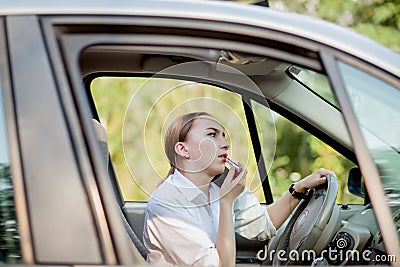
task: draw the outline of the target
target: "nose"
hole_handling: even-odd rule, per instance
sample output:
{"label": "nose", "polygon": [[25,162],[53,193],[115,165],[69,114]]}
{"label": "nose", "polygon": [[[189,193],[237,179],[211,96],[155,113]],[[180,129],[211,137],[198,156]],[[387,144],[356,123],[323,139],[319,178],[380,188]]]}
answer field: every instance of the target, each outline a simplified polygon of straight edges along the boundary
{"label": "nose", "polygon": [[230,146],[226,139],[224,138],[223,137],[221,144],[221,148],[225,150],[228,150]]}

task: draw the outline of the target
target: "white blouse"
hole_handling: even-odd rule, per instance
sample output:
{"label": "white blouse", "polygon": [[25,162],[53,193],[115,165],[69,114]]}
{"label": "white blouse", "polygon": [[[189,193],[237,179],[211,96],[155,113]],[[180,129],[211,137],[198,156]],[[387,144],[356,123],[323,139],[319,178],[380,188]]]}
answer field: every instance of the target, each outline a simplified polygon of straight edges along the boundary
{"label": "white blouse", "polygon": [[[220,206],[219,199],[220,187],[213,183],[209,186],[210,200],[208,205],[207,196],[189,180],[176,170],[174,174],[170,175],[153,193],[147,205],[143,235],[144,244],[147,250],[147,261],[152,264],[171,265],[182,265],[219,266],[219,257],[215,245],[218,231]],[[271,221],[266,208],[261,205],[258,199],[246,188],[235,200],[233,204],[233,216],[235,231],[242,236],[251,239],[265,240],[275,236],[276,230]]]}

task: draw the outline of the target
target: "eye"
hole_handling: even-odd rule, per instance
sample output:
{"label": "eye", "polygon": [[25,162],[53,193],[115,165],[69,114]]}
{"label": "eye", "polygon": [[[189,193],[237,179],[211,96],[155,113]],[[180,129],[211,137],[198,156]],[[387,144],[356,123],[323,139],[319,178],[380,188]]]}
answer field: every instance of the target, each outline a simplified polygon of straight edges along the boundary
{"label": "eye", "polygon": [[208,136],[215,137],[216,136],[216,132],[211,132],[206,135]]}

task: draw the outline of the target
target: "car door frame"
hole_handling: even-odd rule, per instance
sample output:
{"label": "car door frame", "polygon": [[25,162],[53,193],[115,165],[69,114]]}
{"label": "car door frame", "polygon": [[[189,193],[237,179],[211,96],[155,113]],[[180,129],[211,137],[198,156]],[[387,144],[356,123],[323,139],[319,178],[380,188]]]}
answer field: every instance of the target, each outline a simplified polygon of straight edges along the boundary
{"label": "car door frame", "polygon": [[[333,89],[339,100],[340,105],[345,108],[345,116],[347,125],[352,135],[354,144],[357,147],[356,152],[357,158],[363,162],[361,165],[365,173],[365,166],[374,162],[369,159],[359,155],[366,150],[361,149],[364,143],[363,139],[353,139],[359,131],[358,125],[354,124],[355,120],[351,118],[352,114],[349,110],[349,102],[347,96],[343,94],[344,90],[338,81],[340,81],[340,76],[336,73],[328,70],[333,67],[332,61],[329,57],[330,54],[340,55],[350,57],[346,53],[324,45],[309,39],[303,39],[294,35],[289,38],[287,34],[282,39],[282,35],[270,29],[252,27],[248,25],[240,25],[235,30],[235,34],[246,36],[251,36],[255,38],[268,40],[268,38],[285,43],[293,42],[299,47],[303,44],[303,48],[317,54],[321,53],[321,59],[333,85]],[[65,65],[69,65],[68,69],[75,92],[81,88],[78,60],[76,52],[84,47],[101,42],[103,37],[97,35],[86,41],[71,38],[67,48],[66,43],[63,43]],[[143,17],[139,18],[134,17],[121,19],[93,17],[93,19],[87,18],[81,20],[82,24],[90,24],[94,25],[100,22],[118,25],[124,22],[128,25],[133,25],[143,23]],[[222,29],[227,30],[232,30],[231,27],[236,26],[234,22],[230,23],[226,22],[216,25],[209,22],[191,20],[187,19],[184,21],[190,23],[184,25],[195,25],[195,28],[206,28],[209,30],[219,31]],[[311,68],[318,71],[322,71],[322,67],[317,60],[313,60],[307,58],[301,57],[295,57],[290,60]],[[44,24],[48,25],[57,24],[59,25],[71,23],[79,24],[79,17],[75,17],[67,18],[65,17],[61,19],[49,20]],[[268,56],[275,56],[276,50],[272,49],[261,48],[256,44],[252,44],[253,51]],[[160,27],[165,26],[164,21],[158,17],[148,17],[146,21],[146,25],[153,23]],[[169,19],[167,26],[181,27],[183,19]],[[392,226],[381,230],[386,232],[385,237],[390,235],[394,236],[393,228],[395,224],[391,223]],[[385,196],[380,193],[374,197],[374,188],[367,188],[372,198],[378,199]],[[377,216],[381,223],[388,214],[386,212],[377,211]],[[379,181],[379,176],[373,175],[367,175],[365,180],[375,181]],[[237,44],[231,47],[232,50],[239,49],[237,50],[245,49],[241,46]],[[399,250],[395,244],[392,250],[388,250],[391,254]],[[283,59],[291,57],[287,53],[281,58]],[[86,120],[90,119],[87,116]],[[387,204],[385,209],[388,209]],[[381,228],[384,225],[380,224]],[[391,245],[387,244],[388,248]],[[85,103],[82,102],[83,107]],[[51,42],[55,45],[54,41]],[[125,38],[121,38],[120,41]],[[78,47],[72,48],[74,46]]]}
{"label": "car door frame", "polygon": [[6,124],[10,158],[10,165],[14,195],[14,201],[18,223],[21,255],[21,259],[24,263],[33,264],[34,260],[32,244],[29,223],[28,211],[25,194],[25,190],[22,171],[19,144],[17,136],[18,136],[14,101],[12,89],[9,58],[5,21],[5,17],[0,17],[0,79],[1,85],[0,85],[3,101],[5,117],[5,122]]}
{"label": "car door frame", "polygon": [[[57,29],[52,31],[57,32],[57,36],[53,35],[48,37],[49,47],[53,47],[60,43],[60,47],[66,70],[71,81],[75,97],[81,97],[76,102],[80,103],[77,109],[80,110],[80,117],[86,121],[90,119],[88,116],[88,102],[87,97],[81,96],[82,92],[82,75],[79,71],[79,54],[84,48],[94,45],[103,43],[112,44],[128,44],[137,43],[141,45],[149,43],[162,45],[165,41],[175,44],[181,42],[185,42],[193,44],[193,38],[189,38],[185,36],[180,36],[181,40],[162,38],[152,31],[149,39],[144,38],[147,37],[142,35],[127,34],[123,36],[117,36],[112,32],[106,37],[107,33],[97,33],[102,30],[93,26],[98,24],[107,29],[107,24],[111,26],[124,24],[129,26],[140,25],[144,26],[149,25],[151,20],[159,27],[158,31],[167,25],[179,28],[188,23],[186,18],[183,23],[180,19],[162,18],[135,18],[137,17],[119,19],[112,17],[88,17],[82,18],[73,16],[58,18],[54,17],[44,18],[43,23],[46,31],[51,31],[54,25],[65,31],[65,35]],[[245,51],[249,50],[248,43],[241,41],[234,41],[227,39],[223,39],[219,42],[211,38],[207,38],[211,43],[219,45],[230,46],[234,49],[238,47]],[[264,247],[265,244],[261,242],[248,242],[245,239],[237,241],[242,245],[239,247],[254,248],[255,250],[253,257],[255,258],[258,249]],[[315,68],[321,68],[318,62],[312,58],[308,58],[308,55],[300,56],[296,54],[297,61]],[[264,54],[273,55],[277,53],[276,48],[266,48],[258,44],[250,47],[259,51],[264,51]],[[200,20],[189,21],[189,25],[193,25],[197,23],[206,24],[201,27],[221,30],[214,23]],[[269,194],[268,203],[272,203],[272,194],[268,184],[268,179],[264,179],[265,181],[264,194]],[[79,33],[78,26],[81,20],[85,35]],[[261,175],[266,175],[265,166],[259,166]],[[120,199],[119,190],[115,190],[116,199]],[[94,33],[88,36],[91,27],[95,29]],[[290,51],[294,45],[287,45],[286,50]],[[282,52],[282,57],[289,58],[286,52]],[[73,30],[67,30],[69,24],[74,26]],[[304,46],[308,47],[310,42],[304,41]],[[241,32],[247,32],[248,27],[244,27]],[[288,37],[286,41],[290,43],[294,41]],[[247,96],[243,95],[244,101],[248,101]],[[252,29],[259,34],[259,28]],[[258,148],[260,158],[262,149]],[[235,91],[235,86],[231,85],[231,89]],[[128,215],[129,219],[129,211],[124,210]],[[267,36],[271,33],[263,33]],[[252,138],[256,138],[254,132]],[[245,252],[244,257],[249,254]],[[249,117],[249,110],[246,115]],[[239,29],[235,28],[235,32]]]}

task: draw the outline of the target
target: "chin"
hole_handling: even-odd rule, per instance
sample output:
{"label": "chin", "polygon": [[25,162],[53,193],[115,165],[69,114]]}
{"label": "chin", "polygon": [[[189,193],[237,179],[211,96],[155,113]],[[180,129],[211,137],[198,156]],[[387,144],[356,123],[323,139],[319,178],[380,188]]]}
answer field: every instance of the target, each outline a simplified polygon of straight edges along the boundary
{"label": "chin", "polygon": [[222,165],[224,166],[214,168],[212,171],[212,175],[214,176],[219,175],[223,173],[224,173],[225,169],[225,165]]}

